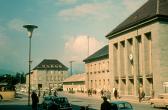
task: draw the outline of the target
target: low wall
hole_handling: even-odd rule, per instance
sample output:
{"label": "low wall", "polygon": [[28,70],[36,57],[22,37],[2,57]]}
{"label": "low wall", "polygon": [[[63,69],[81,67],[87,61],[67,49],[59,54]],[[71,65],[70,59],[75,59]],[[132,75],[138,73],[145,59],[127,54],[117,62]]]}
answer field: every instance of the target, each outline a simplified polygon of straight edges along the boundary
{"label": "low wall", "polygon": [[[0,91],[0,96],[2,96],[2,100],[10,100],[15,98],[15,91]],[[0,98],[1,98],[1,97]]]}

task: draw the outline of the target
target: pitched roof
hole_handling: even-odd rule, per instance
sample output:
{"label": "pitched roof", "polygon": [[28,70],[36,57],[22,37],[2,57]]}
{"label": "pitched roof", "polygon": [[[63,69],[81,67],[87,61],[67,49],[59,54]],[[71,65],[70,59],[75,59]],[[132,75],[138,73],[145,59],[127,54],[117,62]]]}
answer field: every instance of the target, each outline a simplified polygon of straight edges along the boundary
{"label": "pitched roof", "polygon": [[160,18],[168,20],[168,0],[148,0],[147,2],[131,15],[124,21],[120,24],[113,30],[108,34],[105,36],[110,39],[111,38],[115,36],[117,34],[119,34],[119,32],[123,31],[137,25],[138,24],[146,22],[153,19],[154,20],[155,20],[154,18],[158,19]]}
{"label": "pitched roof", "polygon": [[85,59],[83,61],[86,63],[93,62],[91,61],[96,61],[102,59],[110,57],[109,56],[109,48],[107,44],[106,46],[105,46],[96,52]]}
{"label": "pitched roof", "polygon": [[44,59],[41,63],[36,66],[33,70],[59,70],[57,71],[61,70],[64,71],[65,69],[65,71],[69,69],[59,61],[55,59]]}
{"label": "pitched roof", "polygon": [[81,74],[76,74],[69,77],[64,80],[63,82],[74,82],[85,81],[86,75],[87,74],[83,73]]}

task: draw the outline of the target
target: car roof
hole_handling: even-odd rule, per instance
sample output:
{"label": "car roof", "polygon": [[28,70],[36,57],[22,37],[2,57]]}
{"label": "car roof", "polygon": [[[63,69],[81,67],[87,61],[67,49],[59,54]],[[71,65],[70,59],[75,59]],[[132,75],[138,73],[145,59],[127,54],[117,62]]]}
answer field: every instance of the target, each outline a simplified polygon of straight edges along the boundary
{"label": "car roof", "polygon": [[129,102],[125,101],[113,101],[110,103],[116,104],[127,103],[131,104]]}
{"label": "car roof", "polygon": [[57,97],[54,98],[66,98],[68,97],[59,96]]}

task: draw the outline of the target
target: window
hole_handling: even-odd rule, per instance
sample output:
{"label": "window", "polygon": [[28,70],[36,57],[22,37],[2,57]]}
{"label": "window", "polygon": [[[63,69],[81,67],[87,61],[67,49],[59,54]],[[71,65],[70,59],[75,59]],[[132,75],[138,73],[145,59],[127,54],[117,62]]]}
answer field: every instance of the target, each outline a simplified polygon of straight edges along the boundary
{"label": "window", "polygon": [[108,78],[108,85],[110,85],[110,80]]}

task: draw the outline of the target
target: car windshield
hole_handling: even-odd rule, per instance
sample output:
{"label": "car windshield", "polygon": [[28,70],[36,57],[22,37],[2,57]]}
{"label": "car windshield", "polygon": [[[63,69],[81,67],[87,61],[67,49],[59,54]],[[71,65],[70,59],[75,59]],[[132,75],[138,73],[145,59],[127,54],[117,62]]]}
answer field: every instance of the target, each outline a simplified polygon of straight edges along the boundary
{"label": "car windshield", "polygon": [[53,98],[49,97],[44,97],[44,100],[51,100]]}

